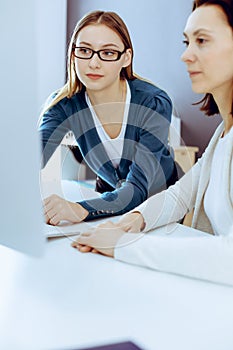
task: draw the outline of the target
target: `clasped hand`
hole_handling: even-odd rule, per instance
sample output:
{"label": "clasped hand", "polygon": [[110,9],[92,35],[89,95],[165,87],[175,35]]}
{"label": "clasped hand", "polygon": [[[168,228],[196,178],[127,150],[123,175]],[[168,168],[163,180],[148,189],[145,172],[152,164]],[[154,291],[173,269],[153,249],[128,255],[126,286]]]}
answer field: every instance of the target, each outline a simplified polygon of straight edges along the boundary
{"label": "clasped hand", "polygon": [[122,219],[115,223],[108,221],[97,226],[90,231],[82,233],[72,244],[73,247],[77,249],[81,252],[88,253],[86,252],[98,253],[112,257],[114,256],[114,250],[119,240],[126,232],[135,233],[139,233],[143,229],[144,223],[143,217],[140,213],[136,212],[123,215]]}

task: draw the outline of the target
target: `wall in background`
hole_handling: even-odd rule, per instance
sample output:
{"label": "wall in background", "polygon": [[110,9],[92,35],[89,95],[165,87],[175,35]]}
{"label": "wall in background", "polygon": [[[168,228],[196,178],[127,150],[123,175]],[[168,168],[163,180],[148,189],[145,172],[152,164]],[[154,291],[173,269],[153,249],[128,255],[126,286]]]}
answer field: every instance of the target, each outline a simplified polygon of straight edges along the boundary
{"label": "wall in background", "polygon": [[45,0],[35,0],[36,10],[36,19],[35,23],[36,27],[37,51],[38,86],[38,107],[41,108],[48,96],[63,85],[65,80],[66,62],[66,40],[67,0],[61,0],[51,1]]}
{"label": "wall in background", "polygon": [[133,43],[135,52],[134,65],[135,72],[149,79],[168,92],[173,101],[176,112],[180,117],[182,121],[182,134],[183,142],[187,145],[194,146],[198,146],[200,150],[198,155],[201,155],[220,120],[220,116],[209,118],[199,111],[199,106],[193,106],[191,105],[202,98],[191,91],[191,84],[184,63],[179,59],[184,49],[183,41],[183,31],[186,20],[191,11],[192,5],[192,0],[178,0],[174,2],[167,2],[163,0],[153,0],[141,1],[129,0],[125,1],[107,0],[67,0],[67,37],[69,39],[76,23],[82,15],[90,11],[98,9],[115,11],[120,15],[127,24]]}

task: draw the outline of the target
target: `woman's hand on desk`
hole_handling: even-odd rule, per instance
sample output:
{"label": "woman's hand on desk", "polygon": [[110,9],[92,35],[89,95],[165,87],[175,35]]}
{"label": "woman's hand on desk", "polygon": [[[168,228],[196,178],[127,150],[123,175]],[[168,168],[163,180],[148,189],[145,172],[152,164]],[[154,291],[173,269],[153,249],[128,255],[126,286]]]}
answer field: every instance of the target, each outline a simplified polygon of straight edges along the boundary
{"label": "woman's hand on desk", "polygon": [[119,221],[115,223],[108,221],[97,226],[91,231],[81,234],[72,244],[72,246],[82,252],[86,252],[99,253],[112,257],[114,256],[114,250],[117,243],[122,236],[127,232],[139,232],[143,229],[144,225],[144,220],[142,216],[139,212],[134,212],[123,216]]}
{"label": "woman's hand on desk", "polygon": [[86,218],[88,214],[87,210],[83,208],[80,204],[76,203],[70,202],[56,195],[51,195],[44,200],[43,203],[44,214],[46,223],[48,223],[52,225],[58,225],[62,220],[68,221],[73,223],[77,223],[82,221]]}
{"label": "woman's hand on desk", "polygon": [[100,253],[110,257],[114,257],[114,249],[119,239],[124,235],[125,231],[122,230],[113,223],[108,221],[107,223],[101,224],[97,226],[91,231],[83,233],[77,237],[75,241],[71,245],[76,248],[81,252],[85,252]]}

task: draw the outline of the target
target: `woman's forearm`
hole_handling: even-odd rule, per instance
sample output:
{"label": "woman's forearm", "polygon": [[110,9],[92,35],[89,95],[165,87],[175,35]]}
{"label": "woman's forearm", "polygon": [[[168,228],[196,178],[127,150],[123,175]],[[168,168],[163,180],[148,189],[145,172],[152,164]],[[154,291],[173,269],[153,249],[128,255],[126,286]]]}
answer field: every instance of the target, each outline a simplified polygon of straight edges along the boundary
{"label": "woman's forearm", "polygon": [[233,287],[233,234],[226,236],[215,236],[178,224],[169,225],[159,228],[148,234],[138,234],[138,237],[134,234],[127,233],[119,240],[114,252],[115,258],[128,263],[142,266],[153,269],[158,271],[172,273],[208,281],[232,285]]}

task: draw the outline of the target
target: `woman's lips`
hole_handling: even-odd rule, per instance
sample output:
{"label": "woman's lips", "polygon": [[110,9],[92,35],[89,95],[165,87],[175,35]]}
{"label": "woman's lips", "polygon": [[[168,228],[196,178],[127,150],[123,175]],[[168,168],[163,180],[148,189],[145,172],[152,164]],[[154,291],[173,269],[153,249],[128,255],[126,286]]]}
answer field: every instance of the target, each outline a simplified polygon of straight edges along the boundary
{"label": "woman's lips", "polygon": [[198,76],[198,75],[202,73],[199,71],[188,71],[190,78]]}
{"label": "woman's lips", "polygon": [[87,76],[88,78],[93,80],[97,80],[103,77],[103,75],[95,74],[87,74]]}

